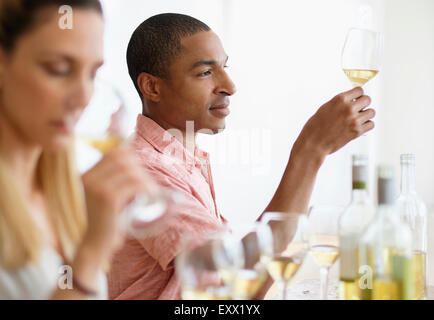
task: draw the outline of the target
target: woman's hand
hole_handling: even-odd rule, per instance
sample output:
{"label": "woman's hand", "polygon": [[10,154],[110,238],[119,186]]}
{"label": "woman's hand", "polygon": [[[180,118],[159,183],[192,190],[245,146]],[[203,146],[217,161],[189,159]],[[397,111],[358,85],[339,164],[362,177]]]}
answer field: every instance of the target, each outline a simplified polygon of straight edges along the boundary
{"label": "woman's hand", "polygon": [[120,214],[127,204],[133,200],[138,193],[153,193],[157,187],[155,183],[146,174],[137,157],[131,149],[122,147],[107,153],[100,162],[82,176],[86,198],[86,202],[88,215],[88,228],[83,240],[83,245],[89,248],[102,258],[109,259],[114,252],[122,246],[124,238],[124,231],[120,222]]}

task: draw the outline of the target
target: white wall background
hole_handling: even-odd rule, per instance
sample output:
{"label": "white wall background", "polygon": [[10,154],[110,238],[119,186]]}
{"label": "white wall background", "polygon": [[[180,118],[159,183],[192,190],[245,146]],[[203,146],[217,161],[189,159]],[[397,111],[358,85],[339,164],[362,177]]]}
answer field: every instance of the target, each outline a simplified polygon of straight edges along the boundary
{"label": "white wall background", "polygon": [[379,148],[378,153],[381,160],[393,163],[397,167],[399,167],[399,153],[416,153],[416,158],[418,191],[430,205],[434,204],[434,169],[433,165],[434,155],[434,43],[434,1],[428,0],[409,1],[405,0],[386,0],[385,5],[385,59],[383,69],[384,73],[383,83],[382,116],[379,125]]}
{"label": "white wall background", "polygon": [[[143,20],[157,13],[174,12],[189,14],[207,23],[221,38],[229,57],[229,71],[239,90],[231,101],[231,114],[227,120],[227,131],[216,136],[200,136],[200,147],[211,152],[217,198],[222,212],[227,218],[237,221],[254,220],[269,202],[279,182],[288,159],[291,147],[303,125],[316,109],[338,93],[352,88],[340,68],[340,54],[348,28],[362,25],[385,32],[385,50],[384,63],[378,76],[366,86],[366,91],[371,95],[377,114],[375,131],[350,144],[327,159],[318,176],[311,203],[347,204],[350,196],[350,157],[353,152],[368,152],[371,159],[371,191],[374,185],[374,165],[379,162],[393,163],[398,169],[400,152],[415,152],[417,159],[417,183],[419,191],[427,203],[434,203],[434,169],[432,165],[434,158],[434,129],[432,125],[434,118],[434,0],[267,0],[166,0],[152,1],[130,0],[105,0],[106,18],[106,64],[100,75],[115,84],[124,94],[129,109],[135,114],[140,112],[140,102],[128,74],[125,59],[126,46],[133,31]],[[370,16],[360,14],[367,5],[373,10]],[[130,120],[133,127],[135,117]]]}

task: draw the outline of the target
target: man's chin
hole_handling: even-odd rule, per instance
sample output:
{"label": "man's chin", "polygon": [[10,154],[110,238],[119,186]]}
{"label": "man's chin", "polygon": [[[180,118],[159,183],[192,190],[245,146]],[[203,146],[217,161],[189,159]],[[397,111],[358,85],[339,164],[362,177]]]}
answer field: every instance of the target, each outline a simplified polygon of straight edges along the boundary
{"label": "man's chin", "polygon": [[225,130],[225,126],[222,128],[212,130],[213,133],[211,134],[215,134],[214,135],[219,133]]}
{"label": "man's chin", "polygon": [[223,122],[216,125],[208,126],[207,128],[203,128],[199,130],[199,133],[207,134],[210,135],[214,135],[219,133],[225,130],[226,126],[226,124],[227,123]]}
{"label": "man's chin", "polygon": [[205,129],[205,128],[198,131],[198,133],[206,134],[210,135],[214,135],[219,133],[225,130],[224,126],[223,128],[217,128],[209,129]]}

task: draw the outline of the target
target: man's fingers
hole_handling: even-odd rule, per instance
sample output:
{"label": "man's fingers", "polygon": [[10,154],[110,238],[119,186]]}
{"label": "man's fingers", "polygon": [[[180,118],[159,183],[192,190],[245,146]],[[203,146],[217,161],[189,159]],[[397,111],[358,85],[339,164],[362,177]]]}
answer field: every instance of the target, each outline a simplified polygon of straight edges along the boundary
{"label": "man's fingers", "polygon": [[369,120],[375,117],[376,113],[374,109],[366,109],[366,110],[359,112],[359,119],[361,124],[363,124]]}
{"label": "man's fingers", "polygon": [[373,129],[375,126],[374,122],[370,120],[369,120],[363,124],[362,127],[362,134],[363,134]]}
{"label": "man's fingers", "polygon": [[367,107],[371,104],[371,99],[369,96],[363,95],[357,99],[353,102],[354,110],[356,111],[360,111]]}
{"label": "man's fingers", "polygon": [[345,95],[348,100],[349,101],[353,101],[351,100],[357,99],[363,95],[364,93],[363,89],[360,87],[356,87],[352,89],[346,92],[345,91]]}

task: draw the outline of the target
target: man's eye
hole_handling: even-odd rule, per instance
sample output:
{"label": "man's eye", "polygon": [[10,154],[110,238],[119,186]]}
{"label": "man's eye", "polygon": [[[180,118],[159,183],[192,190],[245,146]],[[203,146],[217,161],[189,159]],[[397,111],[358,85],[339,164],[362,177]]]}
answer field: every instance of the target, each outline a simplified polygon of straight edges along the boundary
{"label": "man's eye", "polygon": [[200,73],[198,76],[202,77],[207,76],[211,74],[211,70],[207,70],[207,71]]}
{"label": "man's eye", "polygon": [[230,67],[227,65],[224,66],[225,69]]}

